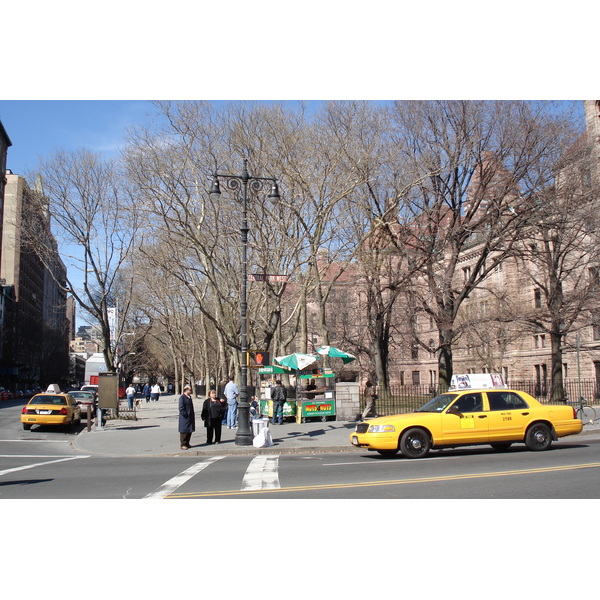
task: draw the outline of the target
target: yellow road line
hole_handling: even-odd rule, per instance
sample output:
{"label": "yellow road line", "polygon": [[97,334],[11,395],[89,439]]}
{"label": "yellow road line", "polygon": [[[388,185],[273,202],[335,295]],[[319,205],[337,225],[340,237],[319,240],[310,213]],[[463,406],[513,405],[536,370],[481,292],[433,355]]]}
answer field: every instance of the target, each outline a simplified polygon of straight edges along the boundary
{"label": "yellow road line", "polygon": [[271,493],[294,492],[314,490],[340,489],[412,484],[417,483],[428,483],[496,477],[516,476],[530,474],[534,474],[600,467],[600,462],[593,463],[517,470],[444,476],[428,477],[393,480],[350,483],[327,484],[284,487],[273,489],[247,490],[233,490],[198,492],[171,494],[164,497],[168,499],[183,498],[196,498],[216,496],[225,496],[248,495]]}

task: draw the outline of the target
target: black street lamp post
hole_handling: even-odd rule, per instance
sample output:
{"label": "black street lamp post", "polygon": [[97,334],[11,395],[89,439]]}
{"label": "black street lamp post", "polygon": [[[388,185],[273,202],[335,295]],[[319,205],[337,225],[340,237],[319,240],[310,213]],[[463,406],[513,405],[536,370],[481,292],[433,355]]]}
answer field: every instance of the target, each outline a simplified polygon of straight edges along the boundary
{"label": "black street lamp post", "polygon": [[243,160],[243,171],[240,176],[219,174],[215,172],[209,194],[213,200],[218,200],[221,194],[219,183],[219,177],[227,180],[227,187],[232,190],[238,190],[242,186],[243,212],[241,226],[242,261],[241,304],[241,382],[238,409],[238,426],[234,444],[244,446],[252,445],[253,435],[250,425],[247,382],[248,368],[247,321],[247,248],[248,238],[247,203],[248,199],[247,190],[249,181],[253,191],[260,191],[263,187],[263,182],[270,181],[271,187],[268,197],[274,204],[280,200],[276,178],[250,177],[247,170],[247,159]]}

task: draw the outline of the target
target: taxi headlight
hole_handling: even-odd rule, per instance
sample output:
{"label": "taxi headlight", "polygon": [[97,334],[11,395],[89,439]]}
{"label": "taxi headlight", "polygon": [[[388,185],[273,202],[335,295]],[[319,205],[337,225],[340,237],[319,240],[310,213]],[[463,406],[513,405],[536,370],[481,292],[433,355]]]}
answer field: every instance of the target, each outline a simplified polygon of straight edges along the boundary
{"label": "taxi headlight", "polygon": [[372,425],[369,429],[369,433],[395,432],[395,427],[392,425]]}

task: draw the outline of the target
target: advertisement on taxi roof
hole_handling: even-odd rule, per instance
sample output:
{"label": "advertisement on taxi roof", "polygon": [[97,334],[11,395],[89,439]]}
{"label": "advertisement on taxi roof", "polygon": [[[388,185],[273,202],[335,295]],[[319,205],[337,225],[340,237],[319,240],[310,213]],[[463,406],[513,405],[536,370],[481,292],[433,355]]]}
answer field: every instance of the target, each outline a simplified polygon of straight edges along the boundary
{"label": "advertisement on taxi roof", "polygon": [[475,389],[500,388],[506,388],[502,375],[498,373],[477,373],[475,374],[465,374],[453,375],[451,381],[450,386],[450,390]]}

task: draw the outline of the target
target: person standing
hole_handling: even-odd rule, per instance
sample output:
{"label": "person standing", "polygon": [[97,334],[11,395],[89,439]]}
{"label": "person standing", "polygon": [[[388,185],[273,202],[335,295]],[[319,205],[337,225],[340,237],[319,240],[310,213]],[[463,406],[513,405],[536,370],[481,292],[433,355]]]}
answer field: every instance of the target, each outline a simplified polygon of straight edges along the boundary
{"label": "person standing", "polygon": [[250,421],[255,418],[259,418],[259,413],[260,407],[258,402],[256,396],[252,396],[250,399],[249,406],[249,415]]}
{"label": "person standing", "polygon": [[377,418],[376,403],[377,396],[375,392],[375,387],[372,382],[368,380],[365,385],[364,397],[365,403],[365,408],[362,414],[362,420],[364,420],[369,416],[372,411]]}
{"label": "person standing", "polygon": [[283,424],[283,415],[284,405],[287,399],[287,391],[282,384],[281,380],[277,380],[275,388],[272,389],[271,397],[273,401],[273,419],[272,423],[275,424],[278,422],[279,426]]}
{"label": "person standing", "polygon": [[132,410],[134,406],[134,402],[136,391],[132,384],[130,384],[127,388],[125,393],[127,398],[129,411],[130,410]]}
{"label": "person standing", "polygon": [[[155,383],[151,390],[151,400],[157,402],[159,399],[161,391],[158,383]],[[190,389],[190,394],[191,392],[191,387]]]}
{"label": "person standing", "polygon": [[226,422],[228,430],[236,427],[237,413],[237,399],[239,395],[239,390],[234,381],[234,378],[231,374],[229,381],[225,387],[224,393],[227,401],[227,417]]}
{"label": "person standing", "polygon": [[186,385],[179,399],[179,416],[178,429],[180,436],[180,441],[181,449],[186,450],[190,448],[190,443],[191,435],[195,430],[195,415],[192,397],[191,387],[190,385]]}
{"label": "person standing", "polygon": [[217,396],[216,390],[210,389],[209,396],[204,402],[202,408],[201,417],[207,430],[207,444],[213,444],[213,434],[214,436],[214,443],[219,444],[221,440],[223,409],[221,402]]}

